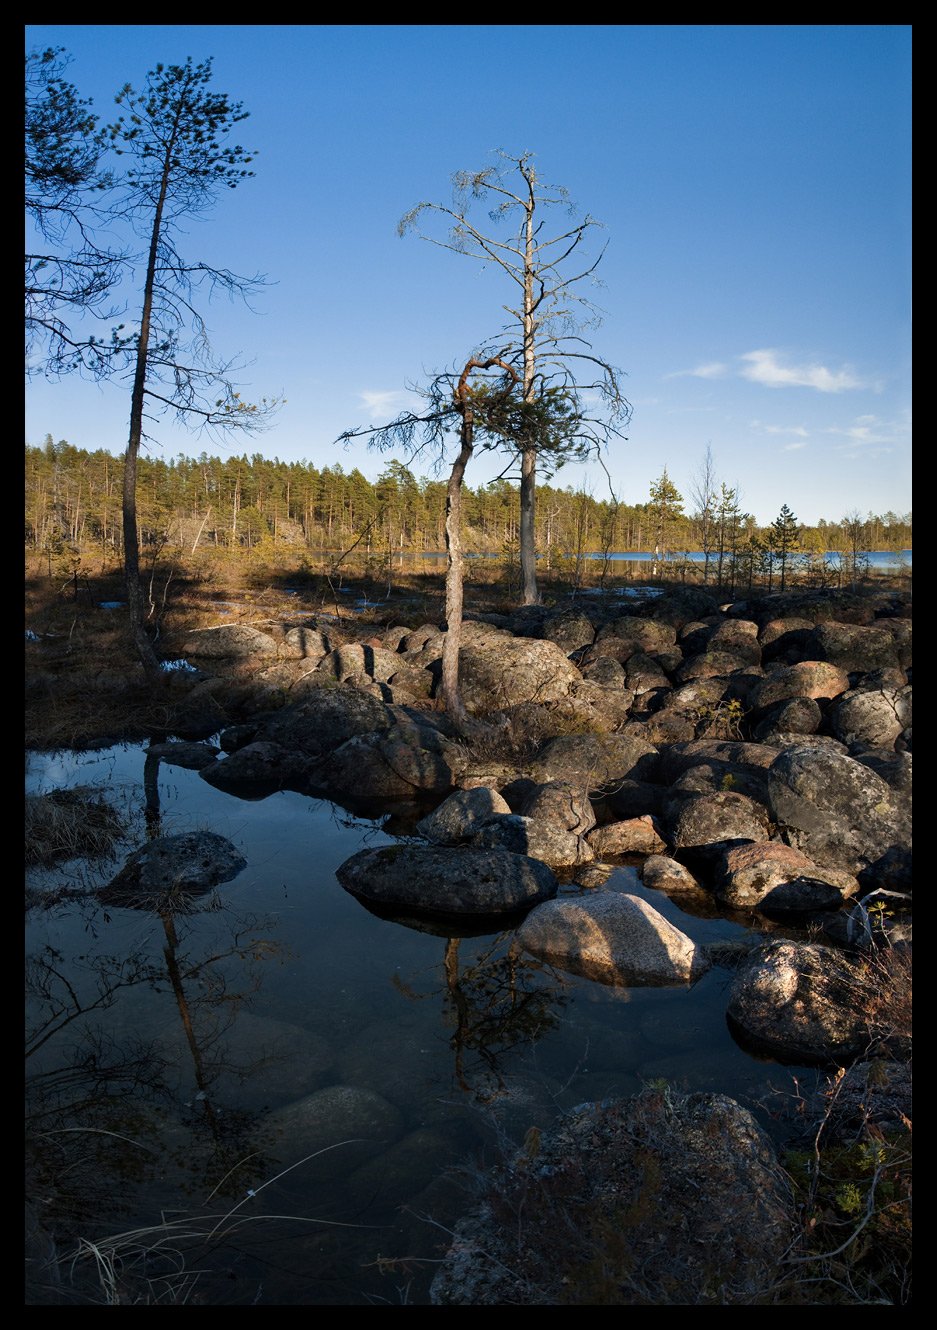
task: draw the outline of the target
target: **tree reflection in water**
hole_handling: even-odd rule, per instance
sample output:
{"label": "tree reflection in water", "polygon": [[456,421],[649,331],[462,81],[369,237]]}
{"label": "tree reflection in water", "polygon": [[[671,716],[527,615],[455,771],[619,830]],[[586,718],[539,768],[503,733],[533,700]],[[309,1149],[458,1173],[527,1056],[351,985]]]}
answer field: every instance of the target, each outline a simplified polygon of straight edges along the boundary
{"label": "tree reflection in water", "polygon": [[[27,959],[27,1203],[34,1245],[47,1253],[32,1269],[32,1302],[86,1297],[100,1302],[100,1247],[131,1218],[155,1235],[149,1248],[142,1237],[133,1249],[133,1278],[147,1284],[199,1261],[227,1235],[212,1232],[220,1202],[245,1195],[271,1171],[270,1144],[260,1126],[260,1115],[237,1103],[237,1086],[264,1061],[232,1057],[225,1038],[260,985],[262,963],[283,950],[261,935],[270,921],[231,914],[219,938],[216,899],[210,945],[205,947],[197,918],[165,907],[157,912],[164,944],[159,956],[151,933],[128,955],[94,954],[68,955],[47,943]],[[183,1039],[147,1039],[126,1033],[134,1015],[121,1013],[120,1004],[135,988],[173,996]],[[185,1257],[176,1246],[177,1231],[152,1226],[165,1205],[178,1215],[180,1194],[192,1198],[193,1210],[186,1217]],[[84,1253],[90,1267],[67,1294],[59,1287],[68,1251]],[[194,1079],[196,1092],[179,1103],[178,1086]],[[187,1076],[174,1055],[176,1047],[192,1064]],[[172,1233],[172,1249],[166,1249],[166,1234]]]}
{"label": "tree reflection in water", "polygon": [[549,967],[531,957],[521,955],[513,945],[506,945],[512,934],[501,934],[470,965],[459,967],[460,938],[447,938],[444,955],[448,1018],[454,1027],[450,1042],[454,1055],[455,1073],[459,1086],[484,1104],[494,1101],[505,1089],[503,1066],[507,1055],[519,1047],[533,1044],[558,1024],[559,1014],[567,1000],[562,981]]}

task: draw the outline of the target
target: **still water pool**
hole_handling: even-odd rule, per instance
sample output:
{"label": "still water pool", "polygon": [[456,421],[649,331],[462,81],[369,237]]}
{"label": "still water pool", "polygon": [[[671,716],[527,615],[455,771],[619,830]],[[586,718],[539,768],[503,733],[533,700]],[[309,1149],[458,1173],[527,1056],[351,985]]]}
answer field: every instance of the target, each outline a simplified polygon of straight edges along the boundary
{"label": "still water pool", "polygon": [[[26,772],[29,792],[94,785],[128,818],[128,833],[115,858],[103,864],[72,861],[28,878],[42,901],[27,912],[29,1209],[54,1265],[37,1276],[31,1300],[242,1305],[423,1305],[451,1226],[470,1203],[487,1167],[517,1149],[527,1133],[578,1103],[629,1094],[662,1077],[681,1090],[714,1090],[734,1095],[767,1125],[811,1073],[756,1061],[734,1043],[723,1016],[732,972],[716,966],[691,989],[614,989],[568,975],[512,951],[510,934],[447,939],[374,916],[338,886],[334,871],[351,853],[393,841],[381,823],[287,791],[250,803],[214,789],[191,770],[160,764],[157,814],[151,785],[149,823],[144,815],[144,748],[125,745],[97,752],[32,755]],[[160,914],[100,903],[94,893],[149,833],[174,834],[202,829],[230,838],[248,867],[184,913]],[[699,942],[742,936],[745,922],[689,916],[658,893],[644,891],[633,868],[618,868],[606,887],[641,894]]]}

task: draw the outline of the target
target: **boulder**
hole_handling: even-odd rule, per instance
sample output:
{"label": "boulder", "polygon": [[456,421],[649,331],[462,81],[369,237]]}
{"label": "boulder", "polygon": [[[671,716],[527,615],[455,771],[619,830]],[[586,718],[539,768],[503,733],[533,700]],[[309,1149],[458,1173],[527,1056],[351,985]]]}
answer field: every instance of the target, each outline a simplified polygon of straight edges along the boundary
{"label": "boulder", "polygon": [[837,869],[822,868],[796,849],[778,842],[757,842],[728,849],[718,865],[714,879],[714,889],[718,898],[733,908],[753,908],[773,913],[806,913],[813,910],[836,909],[857,892],[860,885],[854,877]]}
{"label": "boulder", "polygon": [[798,747],[813,751],[849,755],[846,746],[832,736],[821,734],[808,735],[785,731],[770,731],[770,742],[766,739],[765,746],[774,750]]}
{"label": "boulder", "polygon": [[764,678],[756,689],[752,699],[753,706],[759,710],[766,709],[777,703],[793,698],[812,698],[822,703],[838,696],[849,689],[848,674],[836,664],[818,660],[808,660],[796,664],[775,669]]}
{"label": "boulder", "polygon": [[321,759],[352,738],[389,728],[394,716],[382,702],[350,688],[333,685],[310,692],[300,701],[279,711],[267,723],[262,733],[257,736],[292,751],[300,752],[314,760]]}
{"label": "boulder", "polygon": [[233,878],[247,866],[246,861],[229,840],[213,832],[193,832],[153,839],[131,854],[120,871],[99,894],[104,902],[142,908],[159,908],[183,901],[186,897],[203,895],[219,884]]}
{"label": "boulder", "polygon": [[713,864],[727,848],[738,842],[767,840],[770,828],[769,819],[765,807],[746,796],[731,792],[697,795],[685,800],[668,823],[669,841],[680,857],[690,863]]}
{"label": "boulder", "polygon": [[743,795],[767,807],[767,772],[726,762],[713,761],[696,765],[686,771],[668,789],[663,806],[668,822],[673,821],[686,798],[706,794],[714,794],[730,792]]}
{"label": "boulder", "polygon": [[910,619],[902,618],[884,618],[877,621],[877,626],[887,631],[891,634],[898,659],[900,670],[905,671],[912,669],[912,638],[913,626]]}
{"label": "boulder", "polygon": [[768,778],[769,808],[786,841],[821,865],[857,875],[875,865],[890,849],[905,850],[911,845],[910,821],[903,801],[875,771],[845,755],[802,746],[784,749],[772,765]]}
{"label": "boulder", "polygon": [[[861,764],[867,766],[883,779],[897,795],[910,801],[912,791],[913,769],[913,758],[910,752],[897,752],[886,749],[876,749],[872,748],[855,754],[855,759]],[[910,813],[910,802],[907,809]]]}
{"label": "boulder", "polygon": [[200,769],[200,777],[214,787],[247,797],[265,795],[279,790],[303,785],[313,766],[311,760],[303,754],[288,750],[275,743],[264,741],[255,741],[238,749],[225,759]]}
{"label": "boulder", "polygon": [[642,739],[657,746],[661,746],[692,741],[697,735],[697,722],[683,711],[677,711],[666,702],[663,707],[640,720],[636,719],[630,720],[620,729],[623,734]]}
{"label": "boulder", "polygon": [[609,641],[616,641],[626,647],[624,656],[618,655],[618,660],[626,659],[637,651],[650,655],[671,649],[676,644],[677,634],[672,624],[638,616],[621,616],[606,625],[596,635],[596,653],[616,655],[616,651],[608,652],[602,649],[602,644]]}
{"label": "boulder", "polygon": [[661,825],[650,815],[602,825],[588,833],[587,840],[596,856],[603,858],[612,858],[635,854],[644,855],[659,855],[666,847]]}
{"label": "boulder", "polygon": [[750,664],[760,664],[762,659],[762,650],[759,640],[759,625],[751,620],[733,618],[724,620],[717,624],[710,633],[706,645],[706,652],[727,653]]}
{"label": "boulder", "polygon": [[689,893],[694,894],[702,890],[699,882],[684,865],[671,858],[660,854],[648,856],[640,870],[643,884],[650,889],[660,890],[667,894]]}
{"label": "boulder", "polygon": [[294,699],[310,687],[321,687],[325,681],[322,675],[318,671],[318,662],[313,658],[280,659],[260,669],[254,668],[251,672],[251,683],[257,690],[266,692],[273,696],[279,694],[283,696],[283,701]]}
{"label": "boulder", "polygon": [[795,663],[803,659],[806,645],[815,625],[814,621],[806,618],[781,618],[769,620],[760,630],[759,637],[763,662],[779,661],[787,663]]}
{"label": "boulder", "polygon": [[568,831],[583,835],[595,826],[596,819],[594,810],[585,789],[567,781],[552,781],[534,786],[526,795],[519,810],[524,816],[539,821],[549,821]]}
{"label": "boulder", "polygon": [[859,1056],[868,1043],[868,1029],[862,1007],[869,994],[864,992],[859,969],[844,953],[819,945],[781,941],[753,951],[741,964],[731,990],[727,1013],[730,1029],[745,1045],[784,1062],[813,1065],[846,1064]]}
{"label": "boulder", "polygon": [[594,856],[589,844],[580,836],[550,821],[512,814],[492,816],[473,836],[471,843],[474,848],[486,850],[507,850],[539,860],[555,869],[571,868],[591,861]]}
{"label": "boulder", "polygon": [[675,689],[668,702],[668,707],[677,712],[692,715],[695,719],[702,711],[711,711],[724,699],[728,680],[718,677],[695,677]]}
{"label": "boulder", "polygon": [[830,727],[834,735],[844,744],[878,748],[892,748],[903,730],[912,723],[911,708],[912,688],[908,686],[897,689],[892,688],[848,692],[840,696],[830,714]]}
{"label": "boulder", "polygon": [[723,1095],[697,1094],[686,1097],[653,1088],[635,1098],[583,1105],[564,1116],[550,1132],[530,1132],[524,1151],[486,1180],[485,1200],[457,1224],[450,1249],[433,1281],[429,1300],[436,1306],[627,1305],[722,1305],[729,1299],[751,1304],[774,1283],[794,1230],[791,1196],[768,1139],[747,1110]]}
{"label": "boulder", "polygon": [[378,682],[386,683],[406,666],[398,654],[380,647],[357,643],[350,643],[336,647],[321,659],[317,668],[324,677],[340,682],[363,675]]}
{"label": "boulder", "polygon": [[193,632],[186,640],[181,648],[181,654],[186,657],[240,660],[278,655],[277,641],[268,634],[246,625],[228,624]]}
{"label": "boulder", "polygon": [[623,667],[616,658],[611,655],[602,654],[594,656],[580,667],[584,680],[618,691],[623,691],[625,684],[625,672]]}
{"label": "boulder", "polygon": [[552,616],[545,621],[541,630],[543,639],[554,643],[568,656],[582,647],[591,645],[595,637],[595,627],[583,613],[568,612]]}
{"label": "boulder", "polygon": [[604,804],[613,820],[626,820],[651,814],[659,815],[663,810],[665,791],[662,786],[648,782],[628,779],[620,782],[613,790],[604,796]]}
{"label": "boulder", "polygon": [[565,781],[591,791],[615,786],[625,779],[649,780],[655,777],[658,765],[657,748],[639,738],[616,734],[595,735],[588,734],[557,737],[549,742],[530,766],[531,778],[539,783]]}
{"label": "boulder", "polygon": [[698,740],[693,742],[675,744],[661,753],[660,778],[665,784],[672,784],[687,770],[704,763],[714,767],[729,770],[742,769],[754,772],[767,771],[777,758],[776,750],[760,744],[728,740]]}
{"label": "boulder", "polygon": [[877,669],[899,667],[900,653],[893,635],[887,628],[834,622],[827,622],[817,626],[811,634],[806,647],[812,659],[831,663],[848,673],[866,673]]}
{"label": "boulder", "polygon": [[754,736],[759,742],[768,744],[780,734],[798,734],[813,735],[819,729],[822,719],[822,714],[819,706],[815,699],[806,697],[792,697],[775,703],[768,708],[754,729]]}
{"label": "boulder", "polygon": [[461,789],[451,795],[431,813],[417,823],[416,830],[427,839],[443,845],[453,845],[469,839],[490,816],[500,813],[510,813],[510,807],[504,798],[494,788],[479,786],[469,789]]}
{"label": "boulder", "polygon": [[146,751],[146,760],[157,759],[167,764],[194,770],[199,770],[214,763],[220,750],[209,743],[187,742],[152,743]]}
{"label": "boulder", "polygon": [[331,792],[353,799],[395,799],[412,797],[416,790],[442,795],[454,787],[464,752],[461,747],[428,728],[395,724],[384,731],[351,739],[335,750],[311,775],[311,787],[327,794]]}
{"label": "boulder", "polygon": [[392,650],[400,651],[405,653],[418,652],[430,645],[441,655],[444,638],[444,634],[439,625],[427,623],[416,629],[408,631],[398,638],[395,646],[391,647],[389,643],[385,642],[385,646]]}
{"label": "boulder", "polygon": [[671,679],[659,661],[639,650],[629,657],[625,665],[626,686],[637,695],[645,694],[654,690],[671,688]]}
{"label": "boulder", "polygon": [[286,652],[294,658],[312,660],[318,662],[333,649],[333,643],[326,634],[315,628],[299,626],[292,628],[286,633],[284,641]]}
{"label": "boulder", "polygon": [[416,699],[429,698],[434,692],[437,681],[436,677],[430,669],[413,668],[405,663],[401,663],[387,681],[391,689],[394,699],[398,700],[402,697]]}
{"label": "boulder", "polygon": [[517,853],[461,848],[426,848],[402,844],[358,852],[337,869],[338,880],[345,889],[366,903],[390,912],[414,910],[442,916],[489,915],[517,912],[556,896],[557,884],[554,874],[544,863]]}
{"label": "boulder", "polygon": [[747,669],[753,662],[741,655],[731,654],[723,650],[709,650],[686,659],[675,672],[675,680],[681,684],[695,679],[722,678],[740,670]]}
{"label": "boulder", "polygon": [[622,728],[628,720],[634,699],[633,693],[621,687],[605,687],[591,680],[584,679],[572,685],[569,696],[562,702],[556,705],[568,714],[574,725],[578,725],[582,730],[598,733],[612,733]]}
{"label": "boulder", "polygon": [[707,592],[695,587],[683,586],[678,590],[670,591],[655,598],[648,607],[648,612],[655,621],[661,624],[667,624],[677,630],[693,620],[698,620],[713,616],[719,611],[719,605],[715,598]]}
{"label": "boulder", "polygon": [[500,639],[489,645],[463,647],[459,654],[460,682],[463,699],[467,710],[476,714],[498,710],[524,702],[553,702],[566,697],[574,683],[581,681],[581,674],[554,642],[524,638]]}
{"label": "boulder", "polygon": [[517,941],[533,955],[561,969],[613,986],[670,986],[693,982],[709,968],[709,962],[701,948],[641,898],[618,892],[601,892],[587,897],[551,901],[532,910],[518,930]]}

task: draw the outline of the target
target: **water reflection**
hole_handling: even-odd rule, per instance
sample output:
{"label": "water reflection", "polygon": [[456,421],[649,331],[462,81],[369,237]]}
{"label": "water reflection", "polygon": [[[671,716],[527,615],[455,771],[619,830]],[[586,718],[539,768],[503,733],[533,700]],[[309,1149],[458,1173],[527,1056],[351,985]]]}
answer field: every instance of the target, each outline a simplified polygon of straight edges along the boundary
{"label": "water reflection", "polygon": [[[74,864],[44,878],[61,903],[28,916],[30,998],[30,1191],[43,1228],[57,1236],[56,1269],[82,1236],[112,1247],[123,1272],[107,1295],[90,1279],[67,1300],[142,1302],[191,1300],[216,1305],[351,1305],[402,1300],[424,1306],[439,1246],[466,1205],[451,1172],[515,1150],[532,1126],[546,1128],[556,1113],[584,1100],[631,1092],[646,1078],[666,1076],[684,1089],[713,1088],[750,1102],[765,1091],[766,1071],[737,1048],[724,1026],[726,971],[713,970],[692,990],[618,990],[557,973],[533,957],[512,955],[510,930],[502,919],[480,938],[456,937],[450,924],[433,934],[376,916],[338,886],[334,870],[362,846],[391,843],[387,832],[411,826],[352,819],[329,803],[282,791],[257,804],[230,797],[189,770],[157,763],[138,747],[35,759],[33,785],[68,786],[106,777],[109,796],[133,804],[135,840],[210,828],[234,842],[250,866],[222,888],[195,901],[212,907],[192,913],[103,907],[95,895],[115,869],[82,864],[82,900],[66,899],[57,889],[76,872]],[[349,1135],[342,1105],[372,1106],[376,1095],[386,1103],[372,1138],[375,1152],[317,1180],[288,1111],[305,1101],[321,1112],[322,1141],[335,1148]],[[698,941],[726,935],[725,921],[693,919],[650,891],[656,905]],[[48,1266],[32,1302],[64,1300],[48,1284]],[[632,871],[619,869],[607,885],[636,892]],[[88,1250],[77,1268],[93,1271],[94,1256]]]}
{"label": "water reflection", "polygon": [[530,1048],[548,1031],[556,1027],[567,998],[560,981],[543,964],[523,956],[509,943],[511,935],[501,934],[484,953],[460,968],[459,957],[460,938],[449,938],[446,943],[443,964],[448,998],[445,1015],[454,1027],[450,1042],[454,1055],[455,1076],[460,1088],[487,1104],[505,1090],[504,1064],[506,1056],[521,1046]]}
{"label": "water reflection", "polygon": [[[191,920],[163,908],[156,915],[164,944],[158,954],[158,934],[150,930],[129,953],[96,952],[93,946],[77,956],[46,943],[27,958],[27,1194],[44,1232],[66,1234],[62,1250],[39,1264],[33,1279],[34,1300],[41,1302],[62,1279],[62,1263],[70,1249],[81,1263],[131,1219],[150,1232],[154,1254],[167,1239],[153,1217],[160,1200],[177,1210],[182,1196],[195,1206],[186,1219],[189,1243],[202,1247],[210,1228],[197,1222],[207,1203],[240,1196],[270,1174],[271,1142],[261,1113],[240,1103],[231,1071],[246,1079],[261,1063],[232,1059],[226,1037],[260,985],[262,964],[283,954],[281,947],[263,936],[264,921],[228,913],[224,928],[205,938]],[[123,1301],[114,1287],[104,1291],[96,1258],[90,1271],[53,1298]],[[172,993],[177,1036],[136,1033],[143,993],[149,1017],[140,1027],[152,1031],[155,1014],[151,999]],[[162,1270],[161,1260],[149,1252],[144,1260],[150,1276]],[[87,901],[85,907],[94,936],[106,931],[102,920],[91,915]],[[134,1266],[147,1246],[142,1236],[134,1249]]]}

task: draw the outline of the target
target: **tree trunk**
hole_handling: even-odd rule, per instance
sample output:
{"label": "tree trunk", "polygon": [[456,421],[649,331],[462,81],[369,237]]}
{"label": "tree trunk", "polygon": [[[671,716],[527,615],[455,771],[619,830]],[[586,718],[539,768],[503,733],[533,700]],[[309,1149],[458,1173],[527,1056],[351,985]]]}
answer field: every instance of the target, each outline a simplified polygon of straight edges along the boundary
{"label": "tree trunk", "polygon": [[530,448],[523,451],[522,456],[520,491],[520,555],[522,582],[522,604],[535,606],[539,601],[539,596],[536,572],[535,517],[536,449]]}
{"label": "tree trunk", "polygon": [[515,385],[517,380],[516,370],[495,356],[481,363],[473,357],[466,362],[455,391],[455,398],[461,417],[460,452],[452,468],[447,487],[445,531],[447,556],[446,595],[446,614],[447,628],[443,649],[441,692],[447,710],[460,732],[466,734],[474,726],[466,711],[459,687],[459,656],[463,607],[463,555],[461,533],[461,498],[465,469],[473,453],[474,441],[474,413],[468,385],[469,376],[474,368],[488,369],[495,365],[503,368]]}
{"label": "tree trunk", "polygon": [[[529,606],[539,603],[536,568],[535,519],[535,496],[537,451],[535,442],[522,448],[520,492],[520,555],[522,586],[522,603]],[[528,181],[530,196],[526,209],[523,311],[523,399],[526,404],[534,400],[536,361],[536,329],[534,285],[534,201],[533,179]]]}
{"label": "tree trunk", "polygon": [[458,728],[464,731],[469,722],[459,687],[459,656],[463,607],[463,554],[461,536],[461,494],[465,469],[473,451],[473,419],[471,407],[466,406],[462,419],[460,452],[452,468],[447,487],[445,533],[447,556],[446,595],[446,615],[447,629],[443,646],[441,691],[447,711]]}
{"label": "tree trunk", "polygon": [[140,580],[139,555],[139,540],[136,507],[137,461],[143,433],[142,426],[147,370],[148,350],[156,269],[164,208],[175,147],[174,131],[165,150],[160,188],[155,210],[149,250],[131,403],[130,427],[123,478],[123,524],[125,581],[131,632],[146,673],[154,677],[160,669],[153,647],[145,630],[145,599]]}

